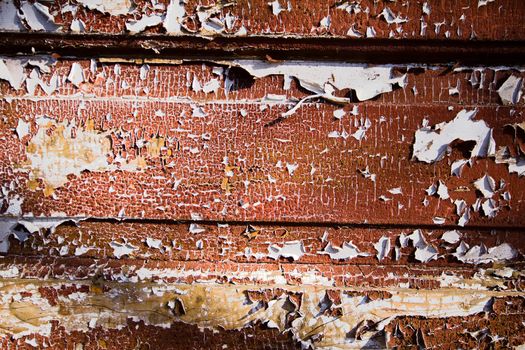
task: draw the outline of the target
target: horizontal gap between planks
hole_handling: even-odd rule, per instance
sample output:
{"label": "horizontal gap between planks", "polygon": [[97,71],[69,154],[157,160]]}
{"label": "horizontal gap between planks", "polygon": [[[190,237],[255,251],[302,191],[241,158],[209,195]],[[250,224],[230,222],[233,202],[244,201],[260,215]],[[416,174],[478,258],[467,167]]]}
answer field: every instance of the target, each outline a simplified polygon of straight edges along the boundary
{"label": "horizontal gap between planks", "polygon": [[1,32],[0,54],[26,54],[55,53],[62,56],[89,57],[111,57],[148,58],[215,59],[253,58],[276,60],[295,59],[334,60],[377,64],[400,63],[442,63],[459,62],[465,64],[511,64],[522,65],[525,61],[525,41],[486,41],[464,40],[410,39],[355,39],[327,37],[303,38],[280,36],[257,36],[239,37],[227,36],[212,38],[205,38],[197,36],[140,35],[118,34],[82,34]]}
{"label": "horizontal gap between planks", "polygon": [[[224,225],[241,226],[245,225],[281,227],[317,227],[336,228],[359,229],[414,229],[437,230],[459,230],[463,231],[492,230],[499,230],[521,232],[525,232],[525,227],[513,225],[512,226],[498,225],[471,225],[463,227],[456,225],[448,225],[405,223],[392,224],[384,223],[356,223],[334,222],[310,221],[276,221],[254,220],[202,220],[180,219],[137,218],[98,217],[16,217],[0,216],[0,221],[12,219],[17,220],[25,220],[35,222],[52,220],[58,222],[66,220],[84,222],[115,223],[113,224],[124,223],[149,224],[165,225],[188,224],[192,223],[210,225]],[[68,224],[67,221],[62,224]]]}

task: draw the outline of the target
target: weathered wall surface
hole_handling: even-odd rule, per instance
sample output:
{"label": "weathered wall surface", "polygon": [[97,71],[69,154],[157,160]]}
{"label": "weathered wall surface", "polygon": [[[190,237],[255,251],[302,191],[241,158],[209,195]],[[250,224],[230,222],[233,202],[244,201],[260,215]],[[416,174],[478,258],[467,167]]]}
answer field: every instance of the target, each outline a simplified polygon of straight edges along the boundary
{"label": "weathered wall surface", "polygon": [[525,344],[524,264],[525,136],[523,78],[525,4],[512,0],[446,1],[209,1],[127,1],[80,0],[47,2],[0,1],[0,214],[0,348],[113,349],[197,349],[520,348]]}

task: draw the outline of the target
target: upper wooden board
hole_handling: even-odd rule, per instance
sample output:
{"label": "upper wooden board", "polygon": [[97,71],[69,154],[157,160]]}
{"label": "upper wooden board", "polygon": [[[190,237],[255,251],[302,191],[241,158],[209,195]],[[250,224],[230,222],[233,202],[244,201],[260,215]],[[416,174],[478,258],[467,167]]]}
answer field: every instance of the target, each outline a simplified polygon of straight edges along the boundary
{"label": "upper wooden board", "polygon": [[11,0],[0,3],[0,29],[7,31],[40,31],[70,33],[130,34],[150,34],[203,36],[207,37],[226,36],[252,37],[261,36],[368,38],[476,40],[518,40],[525,37],[525,7],[520,0],[469,0],[453,1],[443,0],[427,1],[415,0],[394,2],[365,0],[360,1],[276,0],[191,1],[163,0],[150,2],[141,0],[95,1],[86,0],[33,3],[21,0],[19,7]]}

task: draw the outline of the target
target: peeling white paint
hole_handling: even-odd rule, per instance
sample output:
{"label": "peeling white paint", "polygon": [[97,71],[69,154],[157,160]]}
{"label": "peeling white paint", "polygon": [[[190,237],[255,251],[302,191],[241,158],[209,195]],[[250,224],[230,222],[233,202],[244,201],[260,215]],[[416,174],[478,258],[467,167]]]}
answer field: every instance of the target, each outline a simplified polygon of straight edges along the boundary
{"label": "peeling white paint", "polygon": [[113,16],[125,15],[131,12],[131,7],[132,5],[131,0],[77,0],[77,2],[88,8],[92,10],[96,10],[102,13],[107,13]]}
{"label": "peeling white paint", "polygon": [[286,258],[290,258],[293,260],[298,260],[306,253],[304,247],[303,243],[300,241],[290,241],[284,243],[282,247],[278,245],[274,244],[268,247],[268,257],[272,259],[277,260],[282,257]]}
{"label": "peeling white paint", "polygon": [[77,87],[79,87],[81,83],[83,83],[85,79],[82,66],[79,63],[75,62],[72,65],[67,79]]}
{"label": "peeling white paint", "polygon": [[413,158],[426,163],[432,163],[443,159],[451,143],[456,140],[469,141],[474,141],[475,145],[471,153],[471,157],[485,157],[495,155],[495,142],[492,136],[492,129],[482,120],[476,121],[472,120],[478,110],[466,111],[468,110],[461,110],[452,121],[436,124],[433,128],[427,127],[423,127],[415,132],[415,141],[413,147]]}
{"label": "peeling white paint", "polygon": [[374,244],[374,248],[375,248],[377,252],[376,256],[379,261],[381,261],[386,257],[387,257],[390,251],[391,247],[390,237],[382,236],[378,242]]}
{"label": "peeling white paint", "polygon": [[133,20],[126,22],[126,28],[130,33],[134,34],[139,33],[145,30],[146,28],[155,26],[161,24],[163,21],[164,17],[156,14],[149,15],[144,15],[138,20]]}
{"label": "peeling white paint", "polygon": [[497,91],[504,105],[514,105],[518,103],[521,99],[522,95],[523,78],[510,75]]}
{"label": "peeling white paint", "polygon": [[365,65],[345,63],[325,62],[321,65],[314,61],[289,61],[278,63],[273,63],[265,61],[249,60],[237,60],[229,62],[221,62],[224,64],[241,67],[257,79],[271,75],[286,75],[295,77],[302,87],[328,100],[336,102],[351,102],[348,98],[334,96],[334,89],[352,89],[356,91],[357,98],[362,101],[393,90],[394,85],[405,86],[406,82],[406,75],[394,78],[392,66],[385,66],[369,67]]}
{"label": "peeling white paint", "polygon": [[113,248],[113,254],[116,258],[120,259],[124,256],[132,256],[134,252],[138,250],[138,247],[133,246],[132,244],[128,243],[126,239],[123,239],[123,243],[115,241],[109,243],[110,247]]}
{"label": "peeling white paint", "polygon": [[342,247],[334,246],[330,241],[327,245],[323,250],[318,253],[325,254],[329,255],[331,259],[338,260],[347,260],[352,259],[356,257],[363,256],[369,256],[370,254],[363,252],[359,251],[359,249],[351,242],[344,242]]}
{"label": "peeling white paint", "polygon": [[483,245],[477,245],[470,248],[468,244],[461,242],[453,255],[459,260],[465,263],[474,264],[481,264],[501,261],[512,260],[518,256],[518,252],[507,243],[504,243],[494,247],[488,248]]}
{"label": "peeling white paint", "polygon": [[450,244],[454,244],[460,241],[460,240],[462,236],[461,232],[460,232],[456,230],[449,230],[451,231],[447,231],[442,235],[441,239]]}
{"label": "peeling white paint", "polygon": [[18,9],[15,5],[13,0],[5,0],[0,2],[0,30],[17,31],[21,31],[26,30],[20,19],[18,15]]}
{"label": "peeling white paint", "polygon": [[476,180],[474,183],[475,188],[480,191],[482,195],[486,198],[492,198],[495,192],[496,187],[495,180],[490,176],[486,174],[484,176]]}
{"label": "peeling white paint", "polygon": [[46,6],[38,2],[33,3],[33,4],[27,1],[21,1],[19,15],[21,20],[25,21],[31,30],[38,31],[42,31],[51,32],[58,31],[61,27],[55,24],[53,16],[49,12],[49,8]]}
{"label": "peeling white paint", "polygon": [[166,16],[163,22],[163,26],[168,34],[177,35],[182,34],[182,24],[186,13],[183,1],[177,0],[171,0],[166,12]]}

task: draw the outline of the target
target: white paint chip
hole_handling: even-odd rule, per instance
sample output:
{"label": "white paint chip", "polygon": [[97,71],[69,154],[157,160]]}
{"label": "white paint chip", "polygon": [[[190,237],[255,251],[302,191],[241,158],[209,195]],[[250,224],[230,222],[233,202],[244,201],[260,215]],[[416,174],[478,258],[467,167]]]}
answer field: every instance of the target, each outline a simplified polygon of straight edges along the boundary
{"label": "white paint chip", "polygon": [[139,76],[141,80],[146,80],[149,72],[150,70],[150,66],[146,64],[142,65],[139,71]]}
{"label": "white paint chip", "polygon": [[132,255],[134,251],[138,250],[138,248],[130,244],[124,239],[124,243],[122,243],[114,241],[108,244],[113,248],[113,254],[116,258],[120,259],[124,256],[130,256]]}
{"label": "white paint chip", "polygon": [[200,225],[195,223],[191,223],[189,227],[189,232],[193,234],[198,234],[202,233],[206,231],[206,229]]}
{"label": "white paint chip", "polygon": [[382,261],[389,254],[391,247],[391,245],[390,238],[384,236],[383,235],[378,242],[374,244],[374,248],[375,248],[377,252],[376,256],[379,261]]}
{"label": "white paint chip", "polygon": [[177,35],[183,34],[182,29],[182,25],[184,17],[186,13],[183,1],[177,0],[171,0],[166,12],[166,16],[163,22],[163,26],[168,34]]}
{"label": "white paint chip", "polygon": [[18,123],[16,129],[17,134],[20,140],[24,138],[25,136],[30,134],[30,129],[31,123],[24,120],[20,118],[18,121]]}
{"label": "white paint chip", "polygon": [[445,200],[449,199],[450,197],[448,191],[448,189],[444,182],[441,180],[439,180],[437,190],[437,192],[436,192],[440,199]]}
{"label": "white paint chip", "polygon": [[507,79],[501,86],[497,91],[504,105],[513,105],[517,104],[520,100],[522,96],[523,78],[512,75],[507,78]]}
{"label": "white paint chip", "polygon": [[163,21],[163,17],[155,14],[150,15],[143,15],[141,19],[137,20],[133,20],[126,22],[126,28],[130,33],[134,34],[139,33],[145,30],[146,28],[155,26],[161,24]]}
{"label": "white paint chip", "polygon": [[402,190],[401,187],[396,187],[398,188],[393,188],[388,190],[389,193],[396,195],[400,195],[402,194]]}
{"label": "white paint chip", "polygon": [[344,116],[347,113],[343,110],[345,109],[338,109],[333,112],[334,118],[341,120]]}
{"label": "white paint chip", "polygon": [[4,58],[0,60],[0,79],[5,80],[9,82],[12,88],[16,90],[20,89],[26,77],[24,72],[24,68],[25,64],[22,59],[16,59]]}
{"label": "white paint chip", "polygon": [[84,33],[85,31],[85,23],[80,19],[73,19],[70,26],[71,31],[77,33]]}
{"label": "white paint chip", "polygon": [[298,169],[299,165],[295,163],[294,164],[286,163],[286,168],[290,176],[292,176],[297,169]]}
{"label": "white paint chip", "polygon": [[281,12],[285,10],[280,4],[278,0],[274,0],[276,1],[270,2],[268,4],[271,8],[273,15],[278,16]]}
{"label": "white paint chip", "polygon": [[495,2],[495,0],[478,0],[478,4],[477,7],[479,8],[483,6],[485,6],[490,3],[493,2]]}
{"label": "white paint chip", "polygon": [[483,245],[476,245],[469,249],[469,247],[466,243],[462,242],[453,255],[459,260],[465,263],[474,264],[478,264],[489,263],[499,261],[512,260],[518,256],[518,252],[506,242],[502,244],[488,249]]}
{"label": "white paint chip", "polygon": [[454,161],[451,165],[451,175],[459,177],[461,176],[464,166],[469,163],[469,160],[462,159]]}
{"label": "white paint chip", "polygon": [[302,241],[288,241],[290,242],[285,242],[283,246],[281,247],[275,244],[268,247],[268,257],[272,259],[277,260],[282,257],[286,258],[290,258],[293,260],[299,260],[305,253],[304,247]]}
{"label": "white paint chip", "polygon": [[202,87],[203,92],[208,93],[212,92],[216,93],[220,87],[220,83],[218,79],[213,79],[209,81]]}
{"label": "white paint chip", "polygon": [[4,0],[0,2],[0,29],[10,31],[23,31],[26,29],[22,23],[18,14],[18,9],[15,5],[13,0]]}
{"label": "white paint chip", "polygon": [[72,64],[68,77],[66,78],[77,87],[79,87],[82,82],[84,82],[84,75],[82,66],[78,63],[76,62]]}
{"label": "white paint chip", "polygon": [[486,174],[485,175],[474,182],[474,184],[475,188],[481,192],[485,199],[486,198],[492,198],[494,194],[495,190],[495,185],[496,187],[495,181],[493,178]]}
{"label": "white paint chip", "polygon": [[131,0],[77,0],[77,4],[78,3],[89,9],[93,10],[97,10],[102,13],[107,13],[113,16],[125,15],[131,12]]}
{"label": "white paint chip", "polygon": [[361,256],[369,256],[369,254],[364,252],[360,252],[358,248],[351,242],[345,242],[342,247],[338,247],[331,244],[333,243],[328,243],[326,247],[319,254],[325,254],[329,255],[331,259],[338,260],[346,260]]}
{"label": "white paint chip", "polygon": [[404,87],[406,83],[406,74],[395,78],[392,66],[381,66],[371,67],[361,64],[326,62],[321,65],[315,61],[295,61],[291,60],[278,63],[256,60],[236,60],[219,63],[241,67],[256,78],[260,78],[272,75],[288,75],[297,79],[302,87],[317,95],[334,102],[345,103],[350,102],[349,98],[333,96],[334,89],[354,89],[357,97],[361,101],[370,99],[383,93],[392,91],[395,84]]}
{"label": "white paint chip", "polygon": [[469,141],[474,141],[475,145],[471,153],[471,157],[485,157],[495,155],[495,142],[492,136],[492,129],[488,127],[484,121],[475,121],[471,119],[476,115],[477,110],[468,111],[462,109],[452,121],[436,124],[433,128],[423,127],[415,132],[415,141],[413,147],[413,158],[426,163],[432,163],[443,159],[448,149],[450,144],[456,140]]}
{"label": "white paint chip", "polygon": [[86,253],[93,248],[89,247],[88,247],[81,245],[83,246],[77,247],[75,249],[74,255],[76,256],[80,256]]}
{"label": "white paint chip", "polygon": [[432,221],[433,221],[434,224],[441,225],[445,224],[446,220],[445,218],[441,217],[433,217]]}
{"label": "white paint chip", "polygon": [[400,236],[401,247],[405,247],[408,246],[408,242],[412,240],[412,245],[416,248],[415,255],[415,259],[421,262],[425,263],[438,258],[438,256],[436,248],[428,244],[425,239],[421,230],[417,229],[413,231],[413,233],[408,236],[404,237],[403,242]]}
{"label": "white paint chip", "polygon": [[208,115],[204,110],[202,107],[196,105],[192,105],[192,117],[202,118],[207,116]]}
{"label": "white paint chip", "polygon": [[428,2],[424,2],[422,6],[422,10],[423,14],[427,15],[427,16],[431,14],[431,7]]}
{"label": "white paint chip", "polygon": [[160,249],[162,244],[162,240],[158,239],[150,238],[152,237],[147,237],[146,240],[146,245],[151,248]]}
{"label": "white paint chip", "polygon": [[60,26],[56,25],[54,21],[54,17],[49,13],[49,8],[41,3],[37,2],[33,4],[27,1],[20,1],[20,11],[19,13],[20,19],[25,20],[25,21],[31,30],[37,31],[54,32],[59,30]]}
{"label": "white paint chip", "polygon": [[447,231],[442,235],[441,239],[450,244],[454,244],[460,241],[462,235],[461,232],[460,232],[456,230],[449,230],[451,231]]}
{"label": "white paint chip", "polygon": [[409,19],[401,17],[398,13],[397,15],[393,13],[391,9],[389,7],[385,6],[382,11],[379,15],[378,17],[383,17],[385,21],[389,24],[399,24],[404,23],[408,21],[408,20]]}

